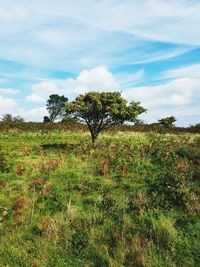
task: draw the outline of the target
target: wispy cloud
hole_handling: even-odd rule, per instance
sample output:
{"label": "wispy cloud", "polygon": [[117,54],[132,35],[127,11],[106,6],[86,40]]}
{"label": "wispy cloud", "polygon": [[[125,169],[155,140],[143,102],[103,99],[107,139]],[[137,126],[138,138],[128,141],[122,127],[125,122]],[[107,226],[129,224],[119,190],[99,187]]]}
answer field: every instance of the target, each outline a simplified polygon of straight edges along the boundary
{"label": "wispy cloud", "polygon": [[[58,0],[57,3],[45,0],[31,2],[28,6],[26,1],[17,0],[11,5],[4,3],[2,11],[0,30],[2,40],[0,50],[5,59],[13,60],[37,66],[66,69],[69,67],[74,70],[79,71],[83,68],[106,64],[112,65],[117,64],[129,64],[150,62],[174,57],[191,49],[191,47],[182,46],[166,47],[164,48],[159,45],[159,41],[170,43],[175,43],[191,45],[200,45],[200,40],[199,27],[196,26],[199,20],[200,5],[190,5],[185,1],[153,1],[119,1],[107,0],[109,1],[86,0],[84,4],[80,1],[68,1]],[[195,26],[196,30],[189,30]],[[189,14],[193,14],[191,20]],[[192,34],[196,35],[192,38]],[[148,45],[149,49],[145,49]]]}
{"label": "wispy cloud", "polygon": [[163,77],[168,78],[180,78],[185,77],[196,78],[200,78],[200,64],[194,64],[192,65],[191,65],[174,69],[169,70],[164,72],[163,75]]}
{"label": "wispy cloud", "polygon": [[[44,104],[49,94],[54,93],[64,94],[72,98],[79,93],[89,90],[125,90],[124,94],[130,99],[133,97],[140,100],[150,108],[146,119],[150,121],[157,119],[161,114],[176,113],[182,124],[188,124],[192,115],[197,122],[198,103],[200,98],[198,91],[199,86],[200,60],[198,58],[200,51],[200,2],[195,0],[148,0],[144,1],[138,0],[105,0],[76,0],[72,1],[68,0],[42,0],[28,1],[24,0],[6,1],[0,0],[1,7],[0,14],[0,39],[1,43],[0,50],[1,59],[0,64],[0,77],[2,85],[0,89],[1,103],[5,102],[12,112],[20,112],[29,118],[40,118],[45,112]],[[7,111],[6,104],[1,104],[0,113]],[[13,98],[7,98],[10,94]],[[17,97],[20,92],[20,99]]]}
{"label": "wispy cloud", "polygon": [[5,95],[3,94],[8,95],[15,95],[20,93],[20,90],[19,89],[5,88],[0,88],[0,94],[1,94]]}

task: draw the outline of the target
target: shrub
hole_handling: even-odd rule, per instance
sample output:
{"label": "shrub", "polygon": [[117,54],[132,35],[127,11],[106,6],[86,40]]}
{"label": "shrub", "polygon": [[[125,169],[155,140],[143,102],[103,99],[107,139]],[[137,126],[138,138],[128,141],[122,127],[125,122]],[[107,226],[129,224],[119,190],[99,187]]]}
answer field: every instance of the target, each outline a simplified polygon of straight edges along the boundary
{"label": "shrub", "polygon": [[177,164],[177,169],[169,169],[162,174],[156,179],[154,181],[151,185],[149,190],[150,194],[150,195],[159,206],[168,207],[182,207],[182,208],[186,207],[191,198],[192,194],[191,189],[190,180],[192,176],[192,172],[191,172],[190,168],[185,168],[187,169],[181,170],[179,169],[181,165]]}
{"label": "shrub", "polygon": [[9,170],[9,168],[6,161],[5,157],[3,153],[0,153],[0,172],[8,172]]}
{"label": "shrub", "polygon": [[77,230],[72,236],[72,249],[74,254],[79,253],[88,246],[88,237],[87,233],[83,231]]}

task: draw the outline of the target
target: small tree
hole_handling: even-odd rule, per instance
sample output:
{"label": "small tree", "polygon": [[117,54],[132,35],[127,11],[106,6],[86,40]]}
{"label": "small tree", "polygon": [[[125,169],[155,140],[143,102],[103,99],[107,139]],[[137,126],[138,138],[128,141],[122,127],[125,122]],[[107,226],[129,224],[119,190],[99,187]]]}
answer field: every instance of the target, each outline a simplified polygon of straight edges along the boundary
{"label": "small tree", "polygon": [[3,114],[2,119],[3,122],[24,122],[24,117],[23,119],[20,115],[14,116],[11,114]]}
{"label": "small tree", "polygon": [[13,121],[16,122],[24,122],[25,121],[24,118],[23,119],[20,115],[16,115],[18,116],[13,117]]}
{"label": "small tree", "polygon": [[121,96],[121,93],[117,92],[101,92],[103,93],[95,92],[91,92],[83,95],[79,95],[75,100],[67,104],[66,109],[66,113],[78,121],[86,123],[88,127],[91,134],[92,141],[93,147],[98,136],[101,131],[109,128],[114,125],[119,125],[125,122],[132,122],[134,123],[138,121],[138,115],[146,111],[140,104],[139,102],[135,102],[133,101],[128,105],[126,100]]}
{"label": "small tree", "polygon": [[48,116],[44,116],[43,118],[43,122],[46,122],[44,123],[49,122],[51,121]]}
{"label": "small tree", "polygon": [[175,117],[173,116],[169,117],[168,117],[158,120],[159,121],[157,122],[163,126],[168,127],[172,127],[176,125],[174,123],[177,121]]}
{"label": "small tree", "polygon": [[192,131],[196,132],[200,132],[200,123],[196,123],[195,125],[190,125],[190,127],[189,127]]}
{"label": "small tree", "polygon": [[143,120],[139,119],[135,122],[136,127],[137,126],[144,126],[145,124],[145,122]]}
{"label": "small tree", "polygon": [[13,122],[13,118],[12,114],[3,114],[2,117],[2,122]]}
{"label": "small tree", "polygon": [[56,94],[51,94],[53,95],[50,95],[46,105],[47,109],[49,113],[49,117],[50,121],[55,121],[58,117],[62,117],[64,115],[65,111],[65,107],[68,102],[68,98],[67,98],[64,96],[60,96]]}

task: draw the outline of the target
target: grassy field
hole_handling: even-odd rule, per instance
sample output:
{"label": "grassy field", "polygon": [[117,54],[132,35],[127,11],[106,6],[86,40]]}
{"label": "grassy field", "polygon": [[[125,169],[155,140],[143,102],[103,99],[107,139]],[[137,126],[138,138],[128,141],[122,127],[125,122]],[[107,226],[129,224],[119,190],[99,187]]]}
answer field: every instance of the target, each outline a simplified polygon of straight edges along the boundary
{"label": "grassy field", "polygon": [[150,133],[108,133],[101,135],[94,151],[91,147],[89,134],[85,132],[53,131],[46,133],[39,131],[30,133],[17,130],[11,130],[0,134],[0,266],[28,266],[49,267],[53,266],[86,267],[115,267],[130,266],[141,267],[200,266],[200,135],[195,134],[161,135]]}

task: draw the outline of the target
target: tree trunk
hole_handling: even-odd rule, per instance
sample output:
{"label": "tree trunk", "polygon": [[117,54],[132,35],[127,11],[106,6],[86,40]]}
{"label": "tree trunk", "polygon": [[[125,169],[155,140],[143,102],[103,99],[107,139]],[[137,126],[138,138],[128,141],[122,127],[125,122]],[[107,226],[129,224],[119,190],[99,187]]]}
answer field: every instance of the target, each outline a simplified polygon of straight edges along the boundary
{"label": "tree trunk", "polygon": [[95,143],[96,139],[93,133],[92,135],[92,146],[94,150],[95,147]]}
{"label": "tree trunk", "polygon": [[95,147],[95,142],[98,136],[98,134],[93,132],[91,132],[92,142],[93,150]]}
{"label": "tree trunk", "polygon": [[95,142],[98,136],[99,132],[98,130],[92,127],[91,126],[86,120],[86,122],[87,124],[90,132],[92,141],[92,146],[94,150],[95,146]]}

